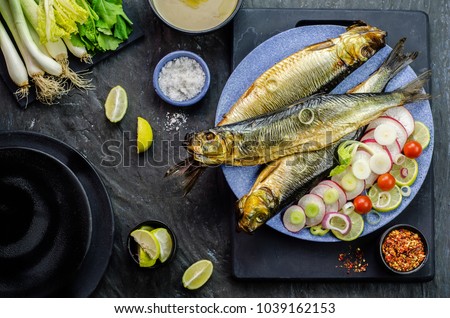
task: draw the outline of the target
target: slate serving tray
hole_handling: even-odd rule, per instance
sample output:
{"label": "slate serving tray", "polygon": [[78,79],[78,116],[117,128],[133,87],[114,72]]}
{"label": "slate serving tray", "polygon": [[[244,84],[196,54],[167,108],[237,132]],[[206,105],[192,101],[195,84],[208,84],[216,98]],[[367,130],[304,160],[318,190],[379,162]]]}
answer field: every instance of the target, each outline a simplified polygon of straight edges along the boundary
{"label": "slate serving tray", "polygon": [[[353,242],[324,243],[299,240],[285,235],[265,226],[253,235],[235,232],[236,221],[233,212],[232,231],[232,273],[236,279],[289,279],[315,281],[320,280],[417,281],[428,281],[434,278],[434,214],[432,165],[429,173],[416,197],[401,215],[385,226],[374,232]],[[422,12],[414,11],[327,10],[281,9],[241,9],[234,21],[233,48],[233,57],[232,64],[234,69],[245,56],[258,45],[278,33],[297,26],[324,24],[349,25],[352,21],[361,20],[388,31],[387,45],[393,46],[400,37],[407,37],[405,51],[420,51],[419,57],[411,66],[418,73],[429,68],[428,16]],[[405,223],[416,226],[422,230],[430,245],[429,259],[422,270],[410,275],[395,275],[384,268],[378,253],[379,237],[386,228],[396,223]],[[338,254],[353,251],[359,247],[363,252],[368,265],[366,272],[358,273],[342,268],[342,263],[338,259]],[[427,92],[432,89],[427,86]]]}

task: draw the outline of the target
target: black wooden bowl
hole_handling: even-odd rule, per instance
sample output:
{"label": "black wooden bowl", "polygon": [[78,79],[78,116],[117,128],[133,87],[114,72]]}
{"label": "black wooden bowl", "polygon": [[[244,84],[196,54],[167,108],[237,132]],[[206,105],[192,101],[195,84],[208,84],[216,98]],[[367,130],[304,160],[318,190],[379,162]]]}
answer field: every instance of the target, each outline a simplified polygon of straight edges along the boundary
{"label": "black wooden bowl", "polygon": [[[428,243],[425,237],[421,231],[413,226],[406,224],[399,224],[391,227],[385,231],[382,235],[380,239],[379,246],[380,256],[383,263],[386,267],[388,269],[394,273],[402,275],[406,275],[414,273],[420,270],[425,264],[428,259],[429,254]],[[403,229],[411,231],[413,233],[418,235],[420,239],[424,246],[425,257],[420,264],[416,267],[408,271],[403,271],[397,270],[391,267],[386,260],[383,251],[383,244],[387,236],[393,231],[399,229]]]}
{"label": "black wooden bowl", "polygon": [[43,152],[30,148],[0,148],[0,296],[9,297],[48,296],[64,286],[74,275],[82,263],[89,248],[92,229],[91,211],[85,191],[77,178],[70,169],[55,158]]}

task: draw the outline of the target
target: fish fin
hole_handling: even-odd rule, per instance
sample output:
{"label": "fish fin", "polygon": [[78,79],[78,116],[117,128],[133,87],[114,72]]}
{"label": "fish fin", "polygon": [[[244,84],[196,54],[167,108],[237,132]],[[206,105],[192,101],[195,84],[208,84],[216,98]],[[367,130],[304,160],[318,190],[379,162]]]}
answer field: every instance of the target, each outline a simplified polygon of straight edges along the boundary
{"label": "fish fin", "polygon": [[400,71],[405,67],[414,61],[417,57],[419,53],[417,52],[408,53],[404,54],[403,51],[406,38],[401,38],[397,43],[388,57],[385,61],[380,68],[383,68],[391,70],[390,74],[390,80]]}
{"label": "fish fin", "polygon": [[184,192],[182,196],[186,196],[191,190],[195,184],[198,179],[207,167],[200,164],[202,163],[197,162],[193,157],[189,157],[184,160],[176,164],[168,169],[164,177],[175,176],[183,176],[184,178],[182,183]]}
{"label": "fish fin", "polygon": [[423,92],[423,88],[424,84],[428,81],[431,75],[431,70],[428,70],[423,73],[418,76],[418,77],[399,89],[395,90],[395,92],[403,94],[404,103],[410,103],[421,100],[427,100],[431,98],[431,95]]}

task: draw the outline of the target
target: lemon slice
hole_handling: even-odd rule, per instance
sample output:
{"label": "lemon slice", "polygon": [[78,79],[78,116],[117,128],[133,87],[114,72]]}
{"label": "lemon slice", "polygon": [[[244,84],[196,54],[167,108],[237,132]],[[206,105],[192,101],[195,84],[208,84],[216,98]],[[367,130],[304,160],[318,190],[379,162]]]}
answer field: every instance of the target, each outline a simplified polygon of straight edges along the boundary
{"label": "lemon slice", "polygon": [[169,257],[172,251],[173,246],[173,242],[171,236],[168,231],[164,228],[158,228],[150,232],[154,235],[158,241],[160,246],[160,254],[159,258],[161,262],[162,263],[166,261]]}
{"label": "lemon slice", "polygon": [[193,290],[200,288],[202,286],[208,281],[212,274],[213,268],[213,264],[208,260],[200,260],[189,267],[185,272],[182,278],[182,282],[184,287],[188,289]]}
{"label": "lemon slice", "polygon": [[129,236],[133,237],[136,242],[150,258],[150,259],[155,260],[159,258],[160,254],[160,246],[158,241],[154,235],[150,232],[143,230],[138,229],[138,230],[133,231]]}
{"label": "lemon slice", "polygon": [[115,123],[119,122],[125,116],[128,106],[128,100],[126,91],[120,86],[116,86],[110,90],[105,103],[105,114],[107,118],[110,122]]}
{"label": "lemon slice", "polygon": [[138,250],[138,254],[139,266],[142,267],[150,267],[154,266],[157,260],[158,259],[152,259],[139,245]]}
{"label": "lemon slice", "polygon": [[404,162],[400,165],[396,165],[394,164],[392,169],[390,173],[396,180],[396,184],[400,186],[408,186],[412,185],[415,181],[417,177],[418,173],[418,165],[417,160],[406,157]]}
{"label": "lemon slice", "polygon": [[422,149],[425,149],[429,144],[431,139],[430,132],[428,128],[424,123],[417,121],[415,121],[415,124],[413,134],[407,139],[410,140],[416,141],[420,143],[422,147]]}
{"label": "lemon slice", "polygon": [[379,188],[377,184],[373,185],[367,194],[371,200],[373,205],[373,209],[380,212],[387,212],[391,211],[395,209],[400,205],[402,201],[402,196],[400,187],[395,184],[394,188],[389,191],[383,191]]}
{"label": "lemon slice", "polygon": [[141,117],[138,117],[137,124],[137,152],[140,153],[147,151],[150,147],[153,141],[153,132],[151,127],[148,121]]}
{"label": "lemon slice", "polygon": [[[351,223],[351,227],[350,231],[346,234],[344,235],[339,232],[335,230],[331,230],[334,235],[339,239],[345,241],[350,241],[354,240],[360,236],[364,229],[364,222],[363,217],[359,214],[355,212],[353,212],[348,215],[350,219]],[[331,223],[331,225],[341,228],[345,227],[345,224],[343,224],[344,220],[337,218],[332,218]]]}

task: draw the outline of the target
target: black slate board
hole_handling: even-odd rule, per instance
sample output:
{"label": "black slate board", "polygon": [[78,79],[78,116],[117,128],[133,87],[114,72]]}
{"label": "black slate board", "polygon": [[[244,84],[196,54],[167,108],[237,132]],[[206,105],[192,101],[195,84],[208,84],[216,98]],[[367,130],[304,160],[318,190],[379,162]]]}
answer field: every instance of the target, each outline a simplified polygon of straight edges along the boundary
{"label": "black slate board", "polygon": [[[271,279],[315,281],[339,281],[343,280],[380,281],[428,281],[433,279],[435,274],[434,237],[434,203],[432,166],[430,171],[419,192],[413,201],[403,213],[387,226],[353,242],[324,243],[304,241],[289,237],[265,226],[252,235],[235,232],[236,219],[232,219],[232,273],[236,279]],[[280,9],[242,9],[235,18],[233,40],[233,69],[255,47],[269,38],[285,30],[298,26],[318,24],[331,24],[348,25],[352,21],[361,20],[388,31],[387,45],[393,46],[402,37],[408,37],[404,51],[420,51],[419,57],[411,66],[417,73],[430,68],[429,55],[428,17],[425,13],[416,11],[328,10]],[[401,223],[411,224],[422,230],[430,246],[429,260],[419,272],[409,275],[396,275],[384,268],[379,255],[379,239],[383,231],[390,226]],[[353,251],[360,247],[369,265],[366,272],[358,273],[342,268],[342,262],[338,261],[338,254]],[[429,86],[426,91],[432,91]]]}

